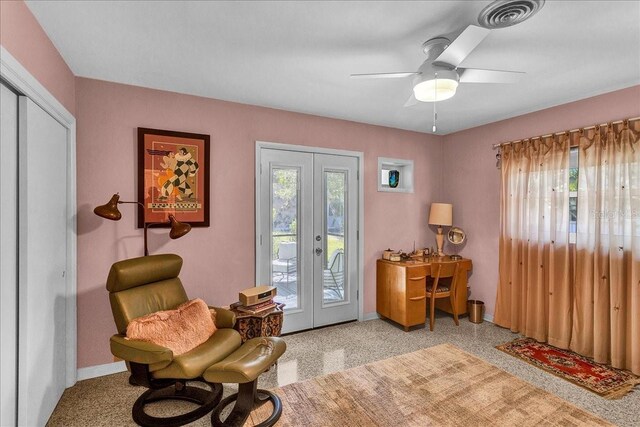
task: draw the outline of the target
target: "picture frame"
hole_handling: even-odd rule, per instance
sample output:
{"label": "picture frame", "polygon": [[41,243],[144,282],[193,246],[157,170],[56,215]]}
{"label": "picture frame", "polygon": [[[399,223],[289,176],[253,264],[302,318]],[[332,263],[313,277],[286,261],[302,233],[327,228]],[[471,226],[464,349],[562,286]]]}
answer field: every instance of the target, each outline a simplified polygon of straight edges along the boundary
{"label": "picture frame", "polygon": [[208,227],[210,223],[209,215],[210,199],[210,135],[138,127],[138,199],[144,207],[139,207],[137,226],[142,229],[146,223],[164,223],[160,226],[169,227],[168,217],[172,213],[178,221],[188,223],[193,227]]}

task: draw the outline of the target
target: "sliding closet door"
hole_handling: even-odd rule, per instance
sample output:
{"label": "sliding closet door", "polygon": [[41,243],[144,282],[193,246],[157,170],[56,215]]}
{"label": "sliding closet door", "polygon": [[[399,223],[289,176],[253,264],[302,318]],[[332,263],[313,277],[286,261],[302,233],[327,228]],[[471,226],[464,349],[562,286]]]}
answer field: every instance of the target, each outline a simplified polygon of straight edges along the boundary
{"label": "sliding closet door", "polygon": [[66,316],[68,301],[66,282],[67,248],[67,194],[68,190],[67,173],[67,129],[29,99],[21,96],[19,100],[19,140],[18,161],[19,229],[18,344],[18,424],[28,426],[45,425],[62,394],[66,384]]}
{"label": "sliding closet door", "polygon": [[0,426],[16,425],[17,393],[17,226],[17,166],[18,130],[18,97],[4,85],[0,84],[0,219],[0,326],[2,343],[0,347]]}

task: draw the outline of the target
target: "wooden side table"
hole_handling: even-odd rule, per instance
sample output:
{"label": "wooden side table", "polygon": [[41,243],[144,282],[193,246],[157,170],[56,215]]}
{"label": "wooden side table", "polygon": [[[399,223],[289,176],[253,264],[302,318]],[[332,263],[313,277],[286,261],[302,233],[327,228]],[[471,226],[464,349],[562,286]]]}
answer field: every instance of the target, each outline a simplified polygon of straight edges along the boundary
{"label": "wooden side table", "polygon": [[260,337],[280,336],[283,322],[283,310],[284,304],[277,303],[276,307],[257,314],[246,313],[232,308],[232,310],[236,316],[236,321],[234,328],[240,333],[243,343],[251,338]]}

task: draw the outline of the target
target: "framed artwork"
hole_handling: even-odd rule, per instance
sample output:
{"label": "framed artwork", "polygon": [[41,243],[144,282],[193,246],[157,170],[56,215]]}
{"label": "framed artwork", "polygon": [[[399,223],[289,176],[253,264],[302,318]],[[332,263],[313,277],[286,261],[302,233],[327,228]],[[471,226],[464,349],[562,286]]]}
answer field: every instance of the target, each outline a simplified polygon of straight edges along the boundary
{"label": "framed artwork", "polygon": [[210,173],[209,162],[210,136],[206,135],[145,128],[138,128],[138,199],[145,206],[140,208],[138,219],[138,227],[143,228],[145,223],[168,222],[168,215],[173,214],[179,221],[188,223],[194,227],[209,227],[209,181]]}

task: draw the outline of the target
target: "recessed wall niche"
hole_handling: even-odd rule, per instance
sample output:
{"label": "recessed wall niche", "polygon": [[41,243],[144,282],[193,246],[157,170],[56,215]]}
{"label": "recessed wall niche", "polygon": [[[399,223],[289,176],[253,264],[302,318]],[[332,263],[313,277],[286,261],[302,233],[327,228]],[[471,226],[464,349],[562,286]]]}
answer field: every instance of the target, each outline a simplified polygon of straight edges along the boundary
{"label": "recessed wall niche", "polygon": [[[407,160],[382,157],[378,157],[378,172],[377,176],[379,192],[391,192],[412,193],[414,192],[413,173],[414,164],[413,160]],[[395,188],[390,185],[389,179],[390,171],[394,171],[394,170],[399,172],[399,179],[398,184]]]}

